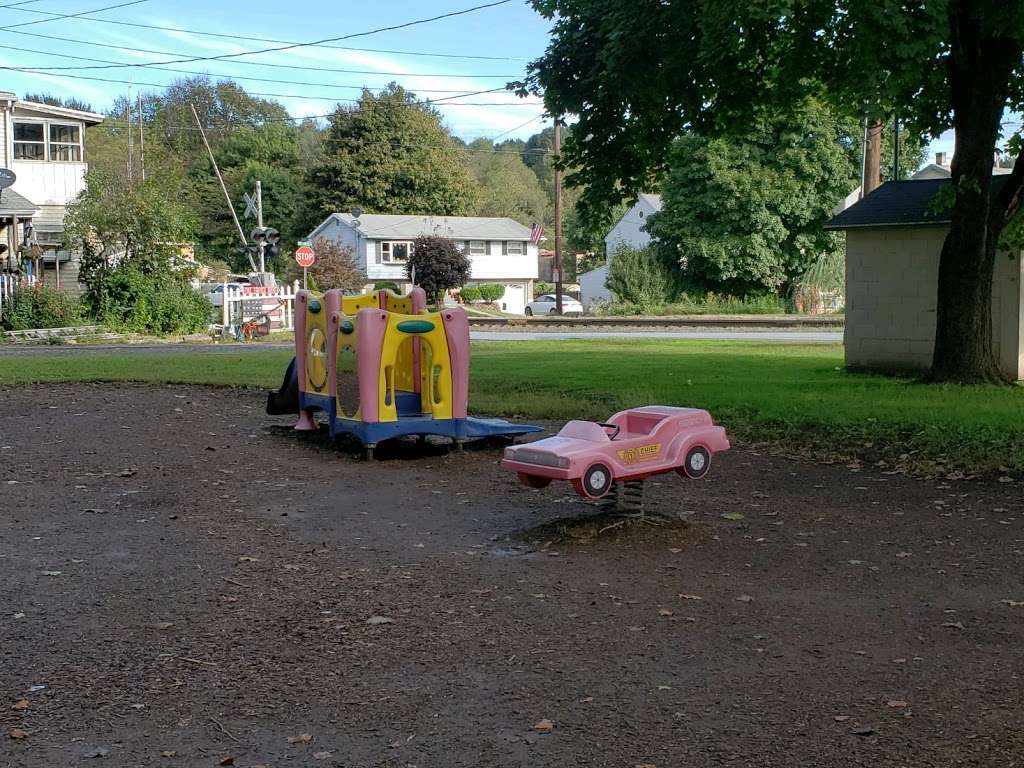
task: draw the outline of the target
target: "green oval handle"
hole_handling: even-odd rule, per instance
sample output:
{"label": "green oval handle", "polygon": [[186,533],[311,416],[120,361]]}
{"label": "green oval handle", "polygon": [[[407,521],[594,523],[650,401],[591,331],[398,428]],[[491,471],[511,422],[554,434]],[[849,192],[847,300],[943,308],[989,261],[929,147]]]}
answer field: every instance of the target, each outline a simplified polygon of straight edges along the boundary
{"label": "green oval handle", "polygon": [[434,323],[423,320],[409,320],[400,322],[396,326],[399,331],[404,333],[415,334],[426,333],[434,330]]}

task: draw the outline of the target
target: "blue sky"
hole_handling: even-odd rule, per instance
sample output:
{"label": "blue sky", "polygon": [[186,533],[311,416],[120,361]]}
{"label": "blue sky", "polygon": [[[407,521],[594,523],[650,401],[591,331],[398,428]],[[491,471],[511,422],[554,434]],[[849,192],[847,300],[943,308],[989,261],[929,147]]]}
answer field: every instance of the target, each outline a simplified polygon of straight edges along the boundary
{"label": "blue sky", "polygon": [[[35,21],[30,25],[0,30],[0,66],[25,68],[87,66],[99,63],[61,58],[57,54],[128,63],[152,62],[191,56],[212,56],[272,47],[274,43],[200,36],[193,32],[212,32],[298,42],[334,37],[461,10],[488,0],[342,2],[322,0],[298,3],[228,0],[213,4],[196,0],[154,0],[88,15],[120,23],[49,17],[40,12],[76,14],[115,4],[120,0],[27,0],[18,7],[6,7],[3,28]],[[451,58],[318,47],[308,47],[219,61],[166,64],[170,68],[230,76],[251,92],[275,93],[293,116],[329,113],[337,99],[356,99],[362,86],[378,88],[395,79],[422,96],[436,99],[499,87],[523,74],[526,62],[544,52],[550,25],[521,0],[421,25],[331,44],[359,48],[490,57],[494,59]],[[1,89],[18,93],[45,91],[64,96],[78,96],[103,112],[129,85],[80,79],[88,76],[133,82],[133,90],[158,90],[142,83],[166,84],[185,74],[133,67],[31,74],[5,70]],[[542,128],[542,107],[536,99],[522,100],[506,92],[453,99],[468,105],[439,107],[451,131],[466,139],[508,132],[507,136],[526,137]],[[303,85],[253,80],[246,77],[316,83]],[[128,24],[170,27],[188,31],[141,29]],[[316,71],[308,67],[360,70],[352,73]],[[75,43],[39,37],[43,35],[77,39]],[[258,64],[297,66],[295,70]],[[172,57],[151,51],[172,52]]]}

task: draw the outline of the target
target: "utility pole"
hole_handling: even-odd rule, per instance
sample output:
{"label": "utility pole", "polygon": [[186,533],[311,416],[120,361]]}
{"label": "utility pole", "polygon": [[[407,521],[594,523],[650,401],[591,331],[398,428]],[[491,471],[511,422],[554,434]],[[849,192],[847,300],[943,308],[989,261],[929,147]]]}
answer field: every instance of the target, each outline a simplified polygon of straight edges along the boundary
{"label": "utility pole", "polygon": [[872,118],[868,120],[865,145],[864,174],[862,181],[862,189],[865,196],[878,187],[881,182],[881,148],[883,123],[876,119]]}
{"label": "utility pole", "polygon": [[127,168],[129,181],[133,180],[133,137],[131,111],[131,105],[130,86],[126,100],[126,119],[128,134],[128,151]]}
{"label": "utility pole", "polygon": [[145,165],[144,142],[144,129],[141,90],[138,94],[137,111],[139,126],[139,139],[141,178],[144,182],[146,178]]}
{"label": "utility pole", "polygon": [[900,180],[900,128],[898,118],[894,118],[893,151],[893,163],[892,180]]}
{"label": "utility pole", "polygon": [[561,251],[562,245],[562,176],[561,171],[557,166],[560,153],[561,138],[560,133],[560,121],[557,115],[554,122],[553,147],[556,165],[554,172],[554,235],[555,239],[554,274],[556,303],[555,307],[557,315],[562,315],[563,310],[562,291],[562,255]]}
{"label": "utility pole", "polygon": [[[264,226],[263,219],[262,196],[262,185],[260,180],[256,180],[257,226],[262,230]],[[265,271],[265,241],[261,239],[258,244],[259,254],[259,265],[261,276]]]}

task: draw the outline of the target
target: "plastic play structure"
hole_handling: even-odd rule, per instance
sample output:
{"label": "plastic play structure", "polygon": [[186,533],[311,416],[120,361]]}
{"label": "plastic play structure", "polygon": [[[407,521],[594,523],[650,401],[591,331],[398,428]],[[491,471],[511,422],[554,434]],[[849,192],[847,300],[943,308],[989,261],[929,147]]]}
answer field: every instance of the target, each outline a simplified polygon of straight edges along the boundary
{"label": "plastic play structure", "polygon": [[[300,290],[295,299],[295,354],[280,390],[268,396],[267,412],[271,414],[298,413],[297,430],[317,430],[314,412],[326,413],[331,437],[350,433],[364,444],[369,458],[378,442],[406,435],[438,435],[451,438],[456,443],[495,435],[511,436],[540,431],[541,427],[515,424],[503,420],[468,417],[470,343],[468,321],[463,309],[455,307],[427,313],[425,292],[417,287],[401,297],[386,289],[348,297],[337,289],[321,294]],[[354,376],[358,405],[346,411],[342,396]]]}
{"label": "plastic play structure", "polygon": [[611,417],[606,424],[575,420],[567,423],[556,436],[505,450],[502,467],[515,471],[523,484],[533,488],[544,488],[554,479],[569,480],[580,497],[595,500],[607,496],[617,482],[624,485],[637,494],[642,493],[641,481],[652,475],[674,471],[693,479],[703,477],[709,470],[713,455],[730,447],[724,428],[716,425],[706,410],[666,406],[647,406],[622,411]]}

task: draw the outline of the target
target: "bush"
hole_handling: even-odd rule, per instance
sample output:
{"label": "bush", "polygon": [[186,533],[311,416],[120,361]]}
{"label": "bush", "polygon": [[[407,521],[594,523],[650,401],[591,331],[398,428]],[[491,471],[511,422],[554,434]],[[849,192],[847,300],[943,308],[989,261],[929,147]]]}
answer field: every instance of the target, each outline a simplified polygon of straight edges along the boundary
{"label": "bush", "polygon": [[472,302],[481,300],[482,296],[480,289],[472,286],[468,286],[461,289],[460,294],[461,297],[464,302]]}
{"label": "bush", "polygon": [[15,292],[11,300],[4,303],[0,317],[0,327],[4,330],[24,330],[40,328],[52,328],[73,326],[82,322],[84,315],[84,309],[79,299],[40,283],[32,286],[21,288]]}
{"label": "bush", "polygon": [[634,303],[617,301],[597,301],[592,303],[589,310],[591,314],[613,316],[654,315],[669,316],[673,315],[748,314],[784,314],[787,310],[786,302],[777,296],[770,294],[746,297],[725,296],[711,293],[701,296],[691,297],[685,294],[677,301],[651,305],[642,305]]}
{"label": "bush", "polygon": [[400,287],[395,281],[376,281],[373,286],[375,290],[389,290],[396,294],[400,295],[402,292]]}
{"label": "bush", "polygon": [[663,264],[649,247],[637,250],[621,243],[613,252],[610,263],[606,286],[614,295],[618,302],[638,305],[648,312],[655,307],[667,303],[671,290],[671,280]]}
{"label": "bush", "polygon": [[534,284],[534,295],[537,296],[548,294],[553,294],[555,291],[555,286],[551,283],[539,281]]}
{"label": "bush", "polygon": [[106,294],[98,309],[99,318],[110,327],[127,332],[164,334],[197,332],[209,326],[212,307],[208,299],[174,276],[145,274],[133,265],[126,265],[111,272],[105,282]]}
{"label": "bush", "polygon": [[504,285],[493,283],[487,283],[477,286],[480,294],[480,298],[485,302],[490,303],[494,303],[503,297],[505,292]]}

